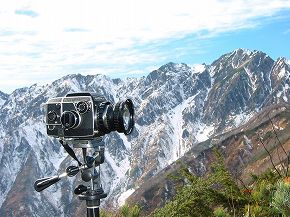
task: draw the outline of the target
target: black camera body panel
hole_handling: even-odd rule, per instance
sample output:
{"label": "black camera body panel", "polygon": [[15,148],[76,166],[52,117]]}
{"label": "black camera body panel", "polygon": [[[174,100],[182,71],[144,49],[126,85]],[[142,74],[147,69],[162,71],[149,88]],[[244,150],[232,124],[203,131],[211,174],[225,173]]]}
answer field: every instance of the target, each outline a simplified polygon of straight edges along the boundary
{"label": "black camera body panel", "polygon": [[[47,134],[50,136],[68,138],[91,139],[95,136],[94,128],[94,124],[95,120],[94,118],[95,110],[98,106],[94,100],[91,94],[82,94],[81,96],[78,94],[70,94],[63,97],[53,98],[48,100],[46,104],[46,122]],[[85,105],[88,107],[86,109],[81,105]]]}

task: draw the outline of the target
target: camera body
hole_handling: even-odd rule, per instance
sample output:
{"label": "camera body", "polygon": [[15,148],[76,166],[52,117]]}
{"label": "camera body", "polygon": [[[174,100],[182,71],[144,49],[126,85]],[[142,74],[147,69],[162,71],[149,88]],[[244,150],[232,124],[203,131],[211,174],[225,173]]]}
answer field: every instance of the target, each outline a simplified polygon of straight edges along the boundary
{"label": "camera body", "polygon": [[132,131],[134,123],[133,117],[134,111],[132,101],[129,99],[123,102],[119,102],[114,106],[102,96],[90,93],[71,93],[73,94],[68,94],[64,97],[50,98],[45,105],[46,109],[46,124],[47,134],[54,137],[71,139],[76,140],[90,140],[104,135],[114,130],[125,133],[127,135]]}

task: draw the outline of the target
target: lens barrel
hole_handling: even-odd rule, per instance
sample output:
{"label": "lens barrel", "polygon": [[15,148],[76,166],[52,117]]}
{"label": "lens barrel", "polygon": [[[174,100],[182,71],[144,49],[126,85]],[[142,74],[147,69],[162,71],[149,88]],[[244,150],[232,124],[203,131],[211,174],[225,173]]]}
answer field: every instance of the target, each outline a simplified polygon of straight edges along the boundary
{"label": "lens barrel", "polygon": [[96,114],[96,125],[99,133],[102,135],[109,133],[113,131],[118,131],[119,133],[123,133],[126,135],[130,134],[132,132],[134,125],[134,110],[132,101],[128,98],[127,100],[119,102],[113,107],[113,105],[109,102],[102,102],[99,106],[99,108]]}

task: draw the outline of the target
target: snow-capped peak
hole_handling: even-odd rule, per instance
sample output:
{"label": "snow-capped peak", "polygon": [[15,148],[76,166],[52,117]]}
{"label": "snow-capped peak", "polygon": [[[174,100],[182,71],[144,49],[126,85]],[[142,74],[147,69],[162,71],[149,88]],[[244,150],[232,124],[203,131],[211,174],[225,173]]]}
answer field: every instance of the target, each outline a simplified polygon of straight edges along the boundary
{"label": "snow-capped peak", "polygon": [[204,71],[205,71],[206,67],[206,64],[202,63],[204,64],[193,64],[192,69],[193,73],[200,73]]}

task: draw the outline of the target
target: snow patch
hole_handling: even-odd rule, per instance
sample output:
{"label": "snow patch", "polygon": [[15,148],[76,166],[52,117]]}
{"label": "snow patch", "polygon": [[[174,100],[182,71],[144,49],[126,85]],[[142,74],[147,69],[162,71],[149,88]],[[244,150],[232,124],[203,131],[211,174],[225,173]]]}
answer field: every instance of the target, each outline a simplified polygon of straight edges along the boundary
{"label": "snow patch", "polygon": [[282,88],[284,89],[276,93],[276,97],[279,98],[283,97],[281,98],[286,102],[288,102],[288,97],[289,99],[288,94],[289,96],[288,92],[289,86],[288,84],[284,84],[286,85]]}
{"label": "snow patch", "polygon": [[7,101],[0,98],[0,107]]}
{"label": "snow patch", "polygon": [[244,69],[247,74],[249,78],[251,83],[251,87],[253,91],[254,92],[255,92],[257,88],[256,81],[257,83],[257,78],[248,68],[244,67]]}
{"label": "snow patch", "polygon": [[278,79],[281,79],[285,76],[286,72],[285,68],[282,68],[278,74],[277,77],[278,75]]}
{"label": "snow patch", "polygon": [[[118,195],[122,192],[126,190],[127,177],[127,173],[130,168],[130,160],[128,155],[121,161],[117,164],[111,156],[108,151],[105,150],[105,165],[108,164],[110,168],[111,167],[113,171],[112,172],[109,176],[104,174],[102,181],[105,185],[109,185],[109,186],[107,190],[111,191],[108,194],[108,198],[112,197],[112,193],[116,192],[116,188],[118,192],[117,195]],[[117,198],[114,202],[117,207],[118,203]],[[101,167],[102,172],[104,173],[104,167]],[[114,198],[116,195],[115,193],[113,196]]]}
{"label": "snow patch", "polygon": [[[47,165],[52,164],[56,172],[58,170],[61,163],[67,156],[67,155],[62,147],[59,151],[57,150],[53,150],[51,146],[48,145],[49,140],[50,138],[46,136],[45,128],[43,124],[39,119],[35,120],[31,120],[31,119],[21,125],[20,131],[20,135],[25,138],[33,150],[36,155],[40,167],[42,171],[46,171],[46,169]],[[46,156],[44,159],[41,155],[41,152],[44,151],[44,147],[46,150]],[[43,137],[40,135],[44,135]]]}
{"label": "snow patch", "polygon": [[130,163],[128,157],[121,161],[119,165],[116,164],[116,163],[109,153],[110,152],[105,151],[105,159],[109,165],[110,165],[117,176],[119,178],[123,178],[130,167]]}
{"label": "snow patch", "polygon": [[183,138],[182,140],[183,126],[184,122],[182,113],[184,109],[189,107],[190,104],[194,104],[195,102],[195,98],[200,92],[199,90],[194,96],[190,97],[174,108],[170,113],[171,114],[169,118],[173,130],[172,137],[173,144],[171,158],[168,162],[169,164],[181,157],[188,150],[182,144]]}
{"label": "snow patch", "polygon": [[252,141],[245,135],[244,136],[245,142],[249,150],[251,150],[253,147]]}
{"label": "snow patch", "polygon": [[234,50],[236,51],[236,54],[238,50],[242,50],[243,52],[243,54],[245,54],[249,56],[252,55],[252,51],[248,49],[242,48]]}
{"label": "snow patch", "polygon": [[68,80],[70,79],[63,81],[61,85],[64,87],[68,86],[69,87],[70,87],[72,92],[79,92],[81,88],[80,87],[80,86],[75,78],[71,79],[73,80]]}
{"label": "snow patch", "polygon": [[205,71],[206,68],[205,64],[194,64],[192,67],[193,74],[194,73],[200,73],[204,71]]}
{"label": "snow patch", "polygon": [[124,192],[119,196],[118,201],[119,206],[123,206],[125,203],[127,198],[135,192],[135,189],[130,189]]}
{"label": "snow patch", "polygon": [[125,145],[127,151],[130,151],[131,149],[131,143],[129,142],[127,137],[123,134],[118,134],[122,140],[124,145]]}
{"label": "snow patch", "polygon": [[234,123],[236,127],[240,126],[240,125],[245,123],[250,120],[250,119],[252,116],[251,114],[241,113],[236,115],[235,114]]}
{"label": "snow patch", "polygon": [[210,135],[212,135],[215,128],[213,127],[215,126],[210,126],[203,124],[199,124],[197,127],[197,129],[199,129],[196,134],[196,136],[195,136],[198,142],[202,142],[207,140],[208,138],[209,140]]}

